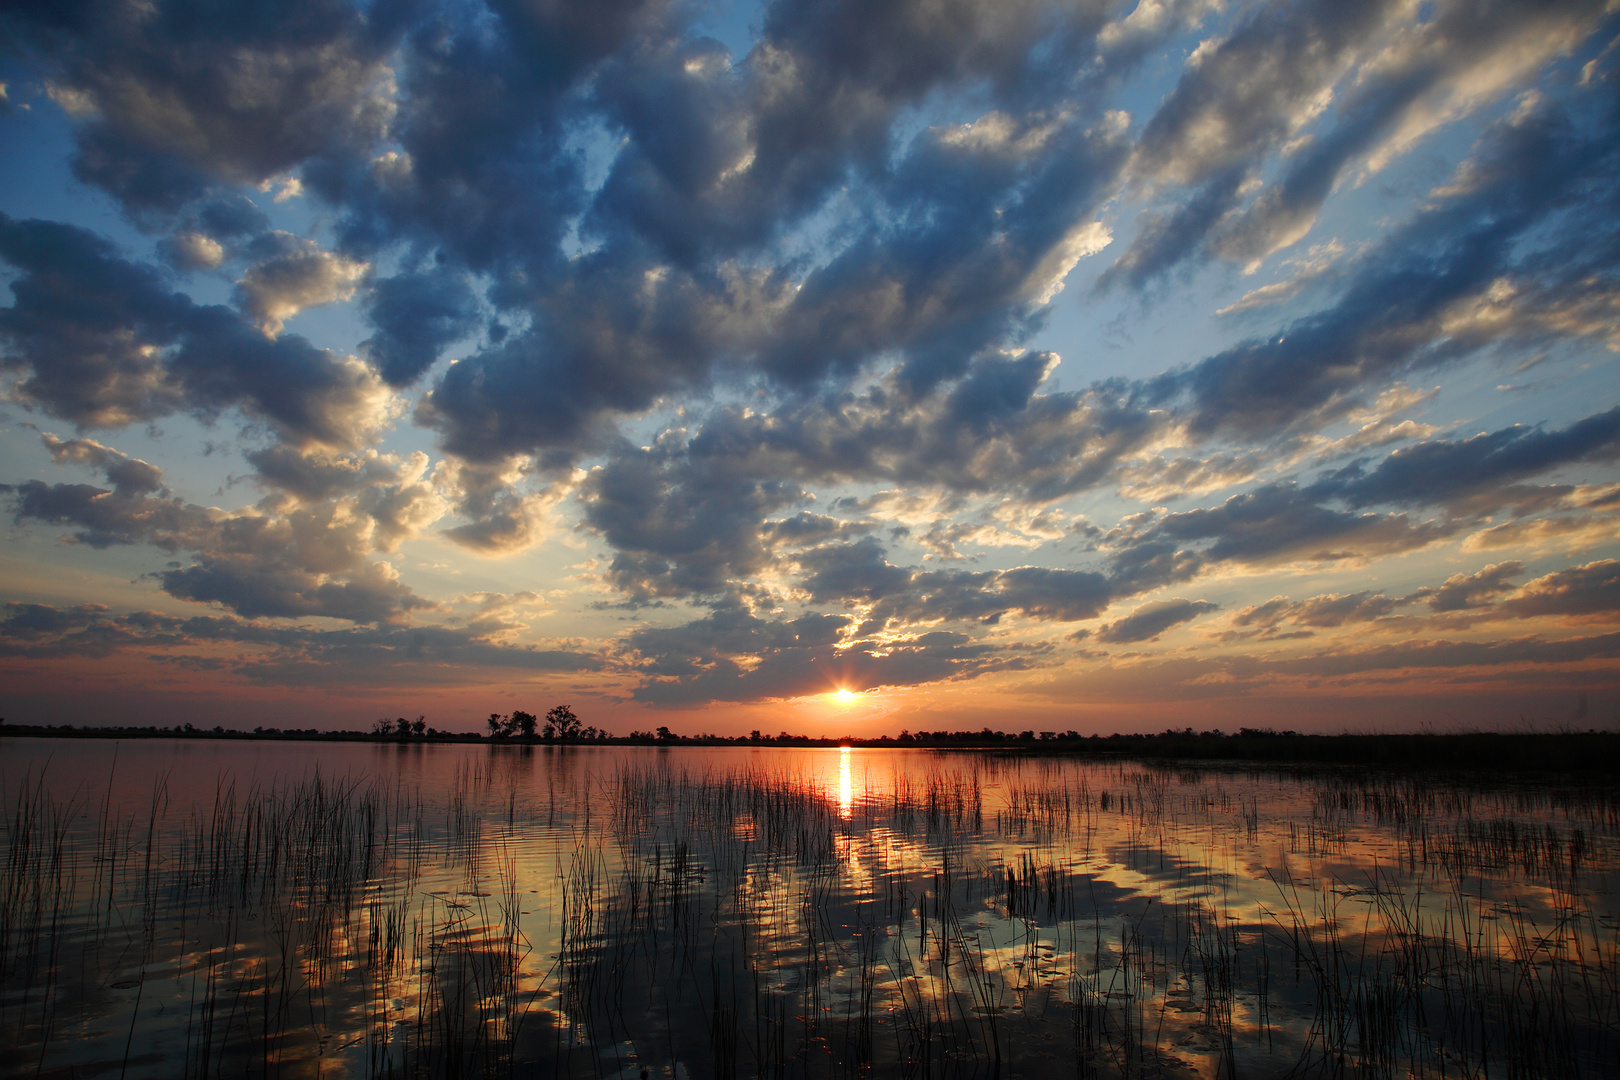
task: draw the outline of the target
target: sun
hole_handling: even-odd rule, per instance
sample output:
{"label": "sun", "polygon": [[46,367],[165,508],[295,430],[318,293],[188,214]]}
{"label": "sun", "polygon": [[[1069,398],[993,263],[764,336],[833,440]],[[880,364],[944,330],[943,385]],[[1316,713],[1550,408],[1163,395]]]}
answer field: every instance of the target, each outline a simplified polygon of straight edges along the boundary
{"label": "sun", "polygon": [[855,692],[846,688],[840,688],[831,693],[834,700],[840,704],[851,704],[860,696]]}

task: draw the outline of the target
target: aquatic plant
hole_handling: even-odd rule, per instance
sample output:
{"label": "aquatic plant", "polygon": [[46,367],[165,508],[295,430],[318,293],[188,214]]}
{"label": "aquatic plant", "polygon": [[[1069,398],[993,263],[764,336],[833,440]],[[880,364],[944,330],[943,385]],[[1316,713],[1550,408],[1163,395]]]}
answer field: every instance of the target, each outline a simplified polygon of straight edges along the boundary
{"label": "aquatic plant", "polygon": [[1009,756],[905,757],[906,768],[870,784],[857,769],[880,759],[771,750],[735,756],[512,745],[464,755],[439,791],[411,788],[386,771],[363,778],[323,773],[242,788],[225,774],[208,797],[175,804],[161,775],[138,807],[57,792],[41,774],[21,775],[6,799],[0,885],[0,1039],[25,1057],[29,1075],[297,1075],[318,1071],[370,1076],[640,1075],[827,1076],[876,1071],[909,1076],[1605,1076],[1620,1057],[1619,795],[1607,785],[1442,783],[1399,773],[1270,773]]}

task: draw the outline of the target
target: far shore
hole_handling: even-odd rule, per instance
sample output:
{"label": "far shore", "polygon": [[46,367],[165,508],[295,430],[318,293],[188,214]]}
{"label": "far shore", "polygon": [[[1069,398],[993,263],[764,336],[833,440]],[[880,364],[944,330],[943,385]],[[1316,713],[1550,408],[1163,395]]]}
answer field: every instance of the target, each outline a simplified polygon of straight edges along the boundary
{"label": "far shore", "polygon": [[266,729],[243,731],[224,728],[0,724],[0,737],[145,740],[154,739],[297,742],[364,742],[403,748],[450,744],[480,744],[492,747],[565,748],[600,746],[708,747],[843,747],[983,751],[996,751],[1026,755],[1087,756],[1172,761],[1339,765],[1505,772],[1556,772],[1620,776],[1620,732],[1605,731],[1311,734],[1246,728],[1239,732],[1170,730],[1154,734],[1119,734],[1083,736],[1073,732],[1004,732],[987,728],[979,731],[905,733],[877,738],[751,735],[734,737],[707,735],[685,736],[667,732],[575,739],[436,731],[406,735],[353,731]]}

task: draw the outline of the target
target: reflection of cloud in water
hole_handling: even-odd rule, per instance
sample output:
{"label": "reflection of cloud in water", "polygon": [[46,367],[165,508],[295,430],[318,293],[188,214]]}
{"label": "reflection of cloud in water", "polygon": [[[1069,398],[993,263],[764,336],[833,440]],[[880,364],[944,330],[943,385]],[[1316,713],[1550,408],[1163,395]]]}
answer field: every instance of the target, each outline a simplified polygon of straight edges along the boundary
{"label": "reflection of cloud in water", "polygon": [[[29,994],[61,1011],[61,1029],[110,1033],[70,1041],[23,1022],[11,1039],[59,1073],[119,1068],[132,1029],[132,1064],[156,1073],[202,1048],[235,1071],[382,1068],[440,1076],[532,1064],[590,1075],[835,1074],[861,1068],[982,1074],[1072,1075],[1080,1062],[1100,1073],[1281,1076],[1298,1062],[1395,1060],[1418,1076],[1438,1062],[1496,1071],[1527,1064],[1519,1046],[1561,1046],[1541,1071],[1613,1060],[1617,1036],[1596,1020],[1617,1006],[1613,912],[1619,826],[1614,792],[1548,794],[1335,776],[1184,773],[1049,759],[868,751],[678,751],[481,747],[370,757],[371,777],[214,785],[153,815],[150,863],[143,831],[101,829],[99,815],[79,814],[68,828],[72,917],[51,943],[47,906],[15,908],[9,927],[43,926],[37,949],[8,929],[6,1000],[17,1001],[26,960],[35,963]],[[152,932],[143,950],[112,949],[111,913]],[[18,856],[29,880],[52,881],[46,845]],[[151,817],[149,796],[122,802],[124,821]],[[1354,1026],[1376,1004],[1382,1035]],[[139,746],[119,766],[123,776],[142,771]]]}

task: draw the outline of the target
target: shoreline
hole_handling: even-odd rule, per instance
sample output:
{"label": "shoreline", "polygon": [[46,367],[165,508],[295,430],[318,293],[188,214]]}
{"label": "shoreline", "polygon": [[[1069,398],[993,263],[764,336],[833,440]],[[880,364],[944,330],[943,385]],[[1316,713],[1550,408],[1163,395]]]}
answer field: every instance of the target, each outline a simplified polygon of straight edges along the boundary
{"label": "shoreline", "polygon": [[1015,753],[1022,755],[1100,757],[1207,763],[1353,765],[1392,768],[1456,769],[1472,771],[1610,773],[1620,777],[1620,733],[1604,731],[1342,734],[1310,734],[1248,730],[1238,733],[1171,731],[1155,734],[1032,738],[989,731],[874,738],[673,736],[669,738],[610,737],[588,741],[439,732],[405,738],[354,731],[273,731],[193,730],[0,724],[0,738],[157,739],[245,742],[356,742],[395,746],[468,745],[551,748],[647,746],[665,748],[690,747],[825,748],[845,747]]}

